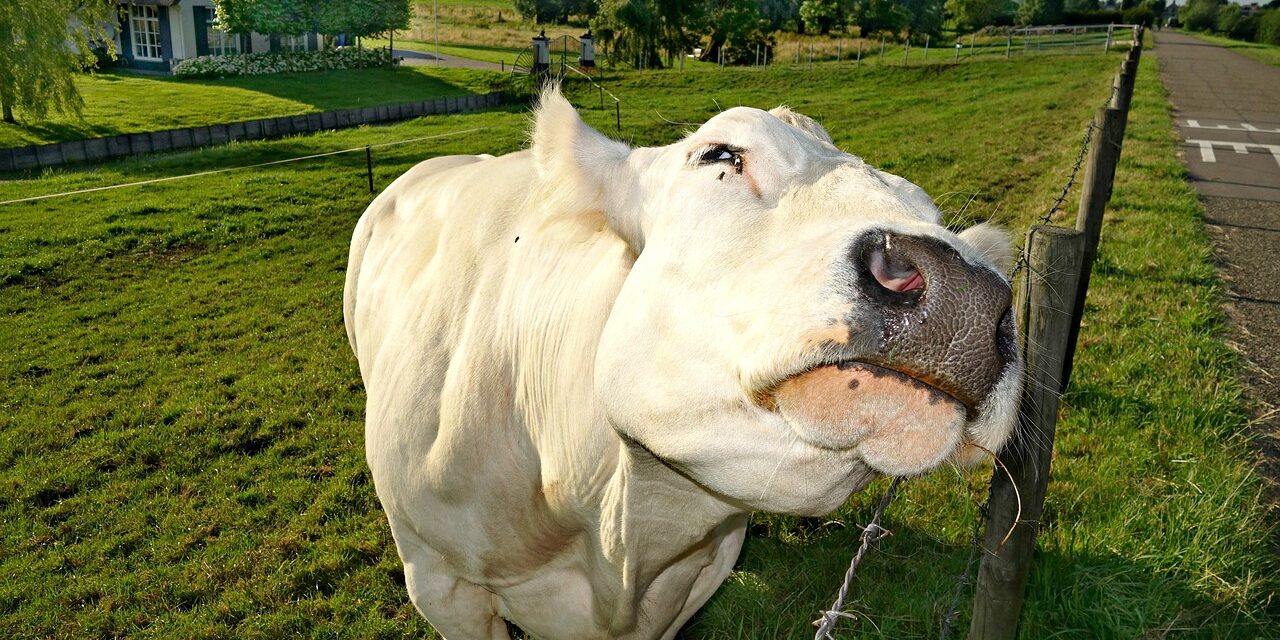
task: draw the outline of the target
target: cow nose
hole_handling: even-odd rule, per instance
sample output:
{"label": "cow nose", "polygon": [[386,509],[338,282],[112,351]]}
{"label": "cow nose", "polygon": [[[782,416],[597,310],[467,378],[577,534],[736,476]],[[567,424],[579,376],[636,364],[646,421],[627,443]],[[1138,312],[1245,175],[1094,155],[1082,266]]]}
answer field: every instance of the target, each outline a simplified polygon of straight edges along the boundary
{"label": "cow nose", "polygon": [[898,371],[925,382],[954,397],[966,407],[971,419],[999,380],[1005,367],[1016,355],[1013,323],[1010,312],[1011,290],[1003,278],[987,266],[968,263],[953,246],[940,239],[875,230],[858,238],[851,251],[862,295],[883,314],[883,330],[878,351],[863,359],[870,363]]}

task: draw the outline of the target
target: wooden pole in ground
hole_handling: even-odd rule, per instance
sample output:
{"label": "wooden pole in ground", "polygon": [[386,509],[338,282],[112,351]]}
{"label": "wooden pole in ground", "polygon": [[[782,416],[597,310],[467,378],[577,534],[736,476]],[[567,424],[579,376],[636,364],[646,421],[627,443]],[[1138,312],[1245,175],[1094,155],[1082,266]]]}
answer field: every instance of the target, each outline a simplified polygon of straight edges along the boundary
{"label": "wooden pole in ground", "polygon": [[1083,316],[1085,297],[1090,279],[1091,270],[1096,257],[1106,204],[1110,199],[1116,168],[1120,156],[1125,113],[1117,109],[1103,108],[1097,111],[1093,121],[1094,131],[1084,170],[1076,227],[1085,236],[1085,248],[1081,275],[1075,303],[1071,316],[1072,322],[1068,337],[1068,348],[1057,389],[1065,390],[1069,382],[1074,360],[1074,352],[1078,339],[1080,322]]}
{"label": "wooden pole in ground", "polygon": [[1121,70],[1117,75],[1113,83],[1113,94],[1110,106],[1117,109],[1127,112],[1130,104],[1135,84],[1137,68],[1137,63],[1127,60],[1121,64]]}
{"label": "wooden pole in ground", "polygon": [[1021,397],[1020,418],[1014,440],[999,455],[1005,468],[996,467],[992,477],[982,559],[977,580],[970,640],[1009,640],[1015,637],[1047,487],[1058,404],[1057,384],[1061,371],[1083,257],[1084,234],[1072,229],[1041,225],[1030,228],[1026,242],[1027,260],[1014,308],[1019,315],[1020,338],[1027,368],[1026,383]]}

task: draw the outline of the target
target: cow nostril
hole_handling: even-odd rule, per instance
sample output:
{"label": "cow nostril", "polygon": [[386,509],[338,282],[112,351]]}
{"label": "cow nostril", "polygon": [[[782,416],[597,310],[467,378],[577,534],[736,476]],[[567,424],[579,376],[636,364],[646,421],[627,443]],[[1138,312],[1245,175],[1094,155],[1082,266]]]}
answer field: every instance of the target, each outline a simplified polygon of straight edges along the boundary
{"label": "cow nostril", "polygon": [[886,237],[882,246],[872,246],[865,256],[865,267],[878,285],[889,294],[905,294],[904,301],[908,299],[912,300],[924,291],[926,283],[923,276],[917,267],[893,251],[890,238]]}

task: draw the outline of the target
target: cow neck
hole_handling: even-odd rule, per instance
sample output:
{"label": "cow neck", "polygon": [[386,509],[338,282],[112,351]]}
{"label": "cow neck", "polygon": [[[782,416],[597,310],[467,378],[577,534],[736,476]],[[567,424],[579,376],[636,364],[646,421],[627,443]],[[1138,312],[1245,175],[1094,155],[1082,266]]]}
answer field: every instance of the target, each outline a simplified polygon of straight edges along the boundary
{"label": "cow neck", "polygon": [[607,563],[614,567],[617,581],[608,591],[618,594],[613,614],[614,624],[625,627],[633,623],[641,600],[649,586],[664,572],[680,562],[697,562],[732,530],[745,527],[747,510],[741,505],[722,498],[661,461],[638,444],[622,441],[617,467],[604,493],[600,521],[600,549]]}

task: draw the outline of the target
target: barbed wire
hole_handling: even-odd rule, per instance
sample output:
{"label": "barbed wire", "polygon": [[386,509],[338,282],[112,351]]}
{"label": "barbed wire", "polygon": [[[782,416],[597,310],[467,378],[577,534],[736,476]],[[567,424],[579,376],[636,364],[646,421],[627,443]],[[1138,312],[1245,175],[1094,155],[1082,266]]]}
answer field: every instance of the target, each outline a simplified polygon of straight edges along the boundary
{"label": "barbed wire", "polygon": [[970,553],[963,571],[956,579],[956,585],[952,600],[947,611],[942,620],[942,626],[939,636],[939,640],[948,640],[951,636],[953,627],[957,617],[960,603],[965,587],[968,585],[980,546],[983,527],[988,517],[988,504],[984,502],[979,508],[979,516],[973,528]]}
{"label": "barbed wire", "polygon": [[[1067,197],[1077,178],[1078,173],[1086,158],[1095,131],[1099,127],[1091,120],[1086,127],[1077,156],[1067,180],[1060,193],[1046,212],[1039,220],[1038,224],[1044,225],[1049,224]],[[1008,280],[1012,282],[1014,278],[1026,265],[1026,246],[1024,245],[1020,250],[1016,261],[1008,275]],[[1102,107],[1110,106],[1119,88],[1113,83],[1107,98]]]}
{"label": "barbed wire", "polygon": [[854,617],[842,609],[851,583],[855,575],[857,568],[873,543],[892,533],[880,526],[884,511],[892,500],[903,478],[895,477],[874,513],[872,520],[862,531],[860,547],[852,559],[836,598],[831,607],[823,613],[822,617],[813,623],[818,627],[814,640],[834,640],[832,633],[839,617]]}

